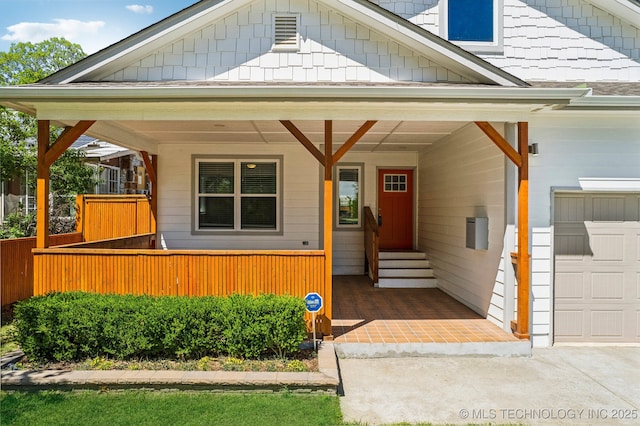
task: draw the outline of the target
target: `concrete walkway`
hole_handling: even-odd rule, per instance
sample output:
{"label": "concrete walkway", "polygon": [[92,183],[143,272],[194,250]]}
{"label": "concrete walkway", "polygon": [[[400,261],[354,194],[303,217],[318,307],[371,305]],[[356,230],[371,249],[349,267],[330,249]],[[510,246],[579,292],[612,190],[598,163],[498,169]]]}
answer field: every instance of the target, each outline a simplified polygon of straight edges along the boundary
{"label": "concrete walkway", "polygon": [[363,422],[372,425],[399,422],[424,422],[456,424],[478,423],[543,424],[640,424],[640,347],[556,347],[534,350],[531,358],[473,357],[382,358],[376,359],[338,359],[345,393],[340,399],[345,421]]}

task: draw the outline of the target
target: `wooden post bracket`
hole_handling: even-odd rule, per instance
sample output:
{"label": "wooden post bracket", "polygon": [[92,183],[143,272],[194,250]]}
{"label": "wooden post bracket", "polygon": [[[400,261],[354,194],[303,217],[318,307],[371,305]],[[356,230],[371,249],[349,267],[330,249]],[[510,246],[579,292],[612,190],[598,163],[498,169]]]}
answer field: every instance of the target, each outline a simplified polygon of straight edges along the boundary
{"label": "wooden post bracket", "polygon": [[37,199],[36,203],[37,207],[36,248],[49,248],[49,202],[50,180],[50,169],[53,163],[83,134],[96,122],[94,121],[79,121],[74,126],[66,128],[56,140],[53,144],[50,144],[50,120],[38,120],[38,132],[37,136],[38,146],[37,169]]}

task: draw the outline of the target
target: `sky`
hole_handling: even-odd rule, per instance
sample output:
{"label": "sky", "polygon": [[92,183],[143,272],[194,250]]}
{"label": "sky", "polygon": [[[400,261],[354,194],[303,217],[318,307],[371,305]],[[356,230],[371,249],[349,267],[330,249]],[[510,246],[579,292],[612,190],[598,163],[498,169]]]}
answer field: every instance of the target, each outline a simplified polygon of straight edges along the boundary
{"label": "sky", "polygon": [[144,0],[140,2],[131,0],[0,0],[0,51],[8,51],[12,43],[23,42],[35,43],[53,37],[63,37],[72,42],[80,44],[87,55],[94,53],[156,22],[197,2],[197,0]]}

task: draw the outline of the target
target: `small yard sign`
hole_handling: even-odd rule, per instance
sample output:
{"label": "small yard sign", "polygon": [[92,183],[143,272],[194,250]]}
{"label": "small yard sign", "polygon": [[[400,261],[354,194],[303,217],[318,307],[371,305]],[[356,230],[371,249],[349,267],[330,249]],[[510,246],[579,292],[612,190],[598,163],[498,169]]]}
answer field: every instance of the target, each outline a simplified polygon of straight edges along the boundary
{"label": "small yard sign", "polygon": [[306,306],[306,310],[312,314],[312,326],[313,332],[314,350],[317,350],[316,327],[316,313],[322,308],[323,304],[323,299],[318,293],[314,292],[309,292],[304,298]]}
{"label": "small yard sign", "polygon": [[304,298],[306,306],[307,311],[311,313],[316,313],[322,308],[323,304],[323,299],[318,293],[314,292],[309,292]]}

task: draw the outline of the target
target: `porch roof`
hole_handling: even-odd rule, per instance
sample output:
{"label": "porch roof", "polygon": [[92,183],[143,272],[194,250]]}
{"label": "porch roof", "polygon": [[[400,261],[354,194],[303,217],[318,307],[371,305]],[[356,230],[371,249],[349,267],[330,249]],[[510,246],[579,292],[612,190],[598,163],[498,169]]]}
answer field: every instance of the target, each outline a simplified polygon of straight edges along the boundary
{"label": "porch roof", "polygon": [[502,87],[493,85],[408,83],[376,84],[275,84],[199,82],[178,82],[76,83],[53,85],[39,84],[0,88],[0,104],[32,114],[41,120],[50,120],[58,125],[71,126],[81,120],[97,121],[86,134],[129,148],[156,153],[160,143],[257,143],[284,142],[297,143],[278,120],[296,120],[314,143],[323,144],[323,120],[336,120],[336,139],[342,134],[351,135],[364,121],[377,119],[378,123],[354,148],[363,151],[386,150],[417,150],[451,133],[467,123],[474,121],[490,121],[505,122],[528,121],[533,111],[564,107],[574,100],[590,95],[590,88],[560,88]]}

